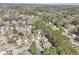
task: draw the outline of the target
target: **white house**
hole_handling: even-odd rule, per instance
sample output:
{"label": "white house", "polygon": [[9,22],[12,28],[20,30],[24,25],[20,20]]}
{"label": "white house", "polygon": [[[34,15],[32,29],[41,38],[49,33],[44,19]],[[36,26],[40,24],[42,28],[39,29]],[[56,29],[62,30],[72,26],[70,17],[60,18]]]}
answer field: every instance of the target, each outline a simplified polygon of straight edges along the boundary
{"label": "white house", "polygon": [[7,38],[4,36],[0,35],[0,44],[7,44]]}

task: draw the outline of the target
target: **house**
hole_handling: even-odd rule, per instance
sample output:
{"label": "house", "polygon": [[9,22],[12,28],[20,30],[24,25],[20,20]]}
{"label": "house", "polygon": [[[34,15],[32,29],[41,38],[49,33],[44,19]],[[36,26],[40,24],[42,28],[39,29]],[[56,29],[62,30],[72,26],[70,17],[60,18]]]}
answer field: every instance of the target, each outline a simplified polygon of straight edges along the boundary
{"label": "house", "polygon": [[17,47],[18,46],[22,44],[22,39],[20,38],[18,38],[18,40],[16,40]]}
{"label": "house", "polygon": [[2,26],[0,30],[1,34],[4,35],[5,35],[5,26]]}
{"label": "house", "polygon": [[0,35],[0,44],[7,44],[7,38],[4,36]]}
{"label": "house", "polygon": [[66,30],[67,28],[68,32],[73,32],[74,31],[76,26],[72,24],[67,24]]}

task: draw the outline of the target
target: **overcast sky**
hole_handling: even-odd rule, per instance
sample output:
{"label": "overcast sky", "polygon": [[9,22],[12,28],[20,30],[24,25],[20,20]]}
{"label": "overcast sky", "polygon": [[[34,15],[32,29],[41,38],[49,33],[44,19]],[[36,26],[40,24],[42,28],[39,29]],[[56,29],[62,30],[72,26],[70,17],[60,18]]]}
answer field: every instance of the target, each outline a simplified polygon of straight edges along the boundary
{"label": "overcast sky", "polygon": [[49,3],[47,4],[54,3],[79,3],[79,0],[0,0],[0,3],[41,3],[39,4],[44,3]]}

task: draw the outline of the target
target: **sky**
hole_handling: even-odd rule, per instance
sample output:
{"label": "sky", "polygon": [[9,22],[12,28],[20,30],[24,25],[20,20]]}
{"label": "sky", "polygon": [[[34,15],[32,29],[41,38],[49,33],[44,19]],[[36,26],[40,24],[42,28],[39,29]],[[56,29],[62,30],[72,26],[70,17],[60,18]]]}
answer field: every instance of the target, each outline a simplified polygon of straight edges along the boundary
{"label": "sky", "polygon": [[38,3],[42,4],[45,3],[43,4],[47,3],[46,4],[59,3],[79,3],[79,0],[0,0],[0,3]]}

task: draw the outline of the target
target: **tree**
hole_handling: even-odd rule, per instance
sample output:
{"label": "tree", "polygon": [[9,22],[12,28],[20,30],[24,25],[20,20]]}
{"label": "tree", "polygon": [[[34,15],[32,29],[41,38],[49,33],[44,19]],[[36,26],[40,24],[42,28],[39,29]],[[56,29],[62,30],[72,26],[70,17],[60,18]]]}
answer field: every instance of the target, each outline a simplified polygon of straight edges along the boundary
{"label": "tree", "polygon": [[45,48],[44,50],[44,54],[47,55],[57,55],[57,52],[55,47],[51,47],[53,48]]}
{"label": "tree", "polygon": [[15,34],[19,31],[16,30],[16,25],[14,24],[12,24],[13,29],[13,33]]}
{"label": "tree", "polygon": [[24,33],[20,32],[18,34],[21,38],[22,40],[24,36]]}
{"label": "tree", "polygon": [[37,29],[45,29],[46,23],[45,21],[41,20],[37,20],[35,23],[36,30]]}
{"label": "tree", "polygon": [[6,16],[4,17],[3,18],[3,19],[5,22],[9,20],[10,19]]}
{"label": "tree", "polygon": [[75,25],[78,25],[79,23],[79,16],[75,17],[73,18],[75,19],[72,19],[71,23]]}
{"label": "tree", "polygon": [[15,34],[18,32],[14,27],[13,32]]}
{"label": "tree", "polygon": [[34,33],[36,29],[34,27],[33,29],[32,27],[31,32]]}
{"label": "tree", "polygon": [[57,54],[61,55],[65,55],[65,53],[63,49],[61,48],[63,47],[57,47]]}
{"label": "tree", "polygon": [[8,41],[9,44],[16,44],[16,40],[12,39],[13,40]]}
{"label": "tree", "polygon": [[[61,54],[66,54],[67,56],[68,54],[77,54],[77,50],[75,50],[71,47],[70,39],[67,37],[62,35],[60,31],[54,30],[51,27],[48,27],[48,29],[47,29],[47,36],[46,36],[48,38],[48,40],[52,44],[52,46],[54,46],[57,50],[56,51],[57,51],[57,54],[61,55]],[[47,49],[47,51],[50,51]],[[72,50],[71,49],[72,49]],[[73,50],[73,51],[72,50]],[[74,51],[74,52],[73,52]],[[48,53],[48,52],[47,52]]]}
{"label": "tree", "polygon": [[76,27],[78,34],[79,32],[79,26],[78,24],[77,29]]}
{"label": "tree", "polygon": [[36,46],[35,41],[31,43],[33,44],[30,45],[30,47],[29,51],[33,54],[37,54],[38,50]]}
{"label": "tree", "polygon": [[23,36],[25,35],[21,32],[19,32],[18,34],[19,36]]}

